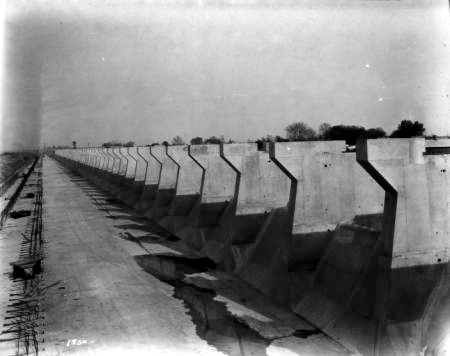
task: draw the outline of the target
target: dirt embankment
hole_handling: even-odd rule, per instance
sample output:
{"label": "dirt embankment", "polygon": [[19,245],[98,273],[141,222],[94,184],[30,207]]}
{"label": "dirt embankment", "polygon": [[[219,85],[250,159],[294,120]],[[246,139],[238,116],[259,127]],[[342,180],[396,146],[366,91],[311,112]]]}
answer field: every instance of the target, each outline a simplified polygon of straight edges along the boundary
{"label": "dirt embankment", "polygon": [[36,152],[9,152],[0,154],[0,188],[5,184],[7,185],[10,179],[18,169],[32,162],[36,156]]}

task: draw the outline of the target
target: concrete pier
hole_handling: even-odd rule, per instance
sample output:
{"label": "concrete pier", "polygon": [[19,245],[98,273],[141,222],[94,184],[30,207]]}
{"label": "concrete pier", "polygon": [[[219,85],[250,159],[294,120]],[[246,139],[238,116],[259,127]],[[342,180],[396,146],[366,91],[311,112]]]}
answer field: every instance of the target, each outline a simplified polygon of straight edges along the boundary
{"label": "concrete pier", "polygon": [[414,353],[423,348],[424,338],[427,334],[430,321],[439,311],[439,302],[448,292],[449,279],[447,271],[450,257],[450,186],[448,176],[450,169],[450,146],[448,140],[425,141],[422,137],[411,139],[392,139],[359,141],[357,149],[357,159],[385,191],[385,206],[380,253],[379,268],[377,273],[375,318],[379,321],[377,331],[378,341],[376,346],[380,353],[398,349],[401,344],[404,353]]}
{"label": "concrete pier", "polygon": [[152,206],[155,199],[158,188],[158,184],[160,179],[161,171],[161,163],[152,152],[152,147],[146,147],[139,150],[139,154],[147,163],[145,179],[141,197],[139,202],[135,205],[135,209],[141,212],[144,212]]}
{"label": "concrete pier", "polygon": [[232,201],[235,191],[236,173],[233,169],[220,155],[220,145],[194,145],[189,147],[189,155],[203,172],[202,179],[201,195],[196,204],[190,213],[187,225],[174,233],[181,238],[188,244],[196,249],[201,249],[208,239],[211,229],[218,225],[221,218]]}
{"label": "concrete pier", "polygon": [[161,219],[167,215],[169,211],[170,205],[175,195],[178,173],[179,168],[175,162],[167,155],[167,146],[160,145],[162,146],[155,146],[151,147],[151,154],[160,162],[161,168],[156,193],[153,203],[144,213],[145,216],[157,221]]}
{"label": "concrete pier", "polygon": [[174,233],[184,227],[188,222],[188,217],[198,200],[202,189],[203,175],[203,169],[190,157],[188,146],[171,146],[167,147],[167,154],[175,163],[178,167],[178,173],[175,194],[169,208],[168,214],[160,221],[160,225]]}
{"label": "concrete pier", "polygon": [[136,206],[140,201],[142,194],[145,182],[146,173],[148,165],[144,157],[140,154],[140,150],[147,149],[146,147],[130,147],[128,150],[128,154],[131,156],[135,163],[134,176],[129,194],[125,199],[125,202],[130,206]]}

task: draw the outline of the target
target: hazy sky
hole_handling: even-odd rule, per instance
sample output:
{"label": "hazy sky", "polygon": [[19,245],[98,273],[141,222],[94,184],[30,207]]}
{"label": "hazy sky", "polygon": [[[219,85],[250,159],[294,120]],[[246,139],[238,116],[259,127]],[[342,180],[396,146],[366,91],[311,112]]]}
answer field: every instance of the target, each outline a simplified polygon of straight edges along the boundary
{"label": "hazy sky", "polygon": [[196,136],[223,135],[239,141],[274,134],[284,135],[284,128],[291,122],[304,121],[316,129],[322,122],[382,127],[390,133],[403,118],[424,122],[428,133],[450,134],[450,40],[450,18],[447,0],[424,0],[274,1],[180,1],[162,2],[150,1],[54,0],[50,1],[8,0],[5,8],[2,138],[3,150],[44,144],[68,145],[75,139],[79,146],[100,144],[109,140],[132,140],[140,144],[169,140],[177,134],[187,140]]}

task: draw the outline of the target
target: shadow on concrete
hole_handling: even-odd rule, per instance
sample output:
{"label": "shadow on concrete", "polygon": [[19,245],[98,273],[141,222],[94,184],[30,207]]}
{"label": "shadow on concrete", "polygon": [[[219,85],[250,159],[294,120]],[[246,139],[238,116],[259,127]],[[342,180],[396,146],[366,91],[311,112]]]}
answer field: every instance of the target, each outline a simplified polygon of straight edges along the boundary
{"label": "shadow on concrete", "polygon": [[65,171],[72,179],[90,198],[98,209],[104,212],[106,217],[120,221],[115,227],[123,230],[119,237],[139,244],[148,254],[134,256],[136,263],[144,270],[164,282],[174,287],[173,296],[183,301],[196,327],[197,334],[220,351],[232,356],[255,355],[267,355],[266,349],[273,341],[287,338],[307,341],[312,336],[327,337],[315,327],[282,307],[271,302],[259,291],[230,273],[216,270],[216,264],[204,255],[185,245],[180,239],[151,220],[142,216],[106,192],[71,171]]}
{"label": "shadow on concrete", "polygon": [[196,326],[196,331],[198,335],[220,351],[232,356],[255,355],[266,355],[266,349],[271,341],[264,338],[245,324],[241,322],[228,311],[225,304],[214,300],[216,294],[214,290],[189,285],[181,281],[184,275],[209,270],[202,261],[183,258],[161,256],[142,255],[134,257],[138,264],[147,272],[174,287],[173,297],[183,301]]}

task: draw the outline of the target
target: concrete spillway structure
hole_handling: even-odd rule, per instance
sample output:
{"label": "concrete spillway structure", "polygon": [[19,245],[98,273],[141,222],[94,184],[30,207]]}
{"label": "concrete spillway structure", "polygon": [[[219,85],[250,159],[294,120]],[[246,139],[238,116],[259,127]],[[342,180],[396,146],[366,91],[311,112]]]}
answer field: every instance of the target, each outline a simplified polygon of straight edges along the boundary
{"label": "concrete spillway structure", "polygon": [[190,157],[188,146],[171,146],[167,147],[167,154],[178,167],[178,173],[175,194],[169,207],[168,214],[158,223],[173,233],[179,230],[188,223],[188,216],[194,207],[199,198],[202,189],[203,175],[203,169]]}
{"label": "concrete spillway structure", "polygon": [[145,160],[147,165],[146,170],[144,183],[140,200],[135,206],[135,209],[141,212],[145,212],[147,210],[152,206],[157,194],[158,189],[158,185],[160,178],[162,165],[158,158],[152,153],[153,147],[145,147],[139,150],[139,155]]}
{"label": "concrete spillway structure", "polygon": [[178,165],[167,155],[167,146],[153,146],[151,149],[151,153],[161,165],[156,194],[153,203],[144,213],[145,216],[156,221],[161,219],[168,214],[170,205],[175,195],[176,186],[178,174]]}
{"label": "concrete spillway structure", "polygon": [[426,141],[422,138],[398,139],[370,140],[358,142],[357,149],[357,158],[360,163],[385,191],[385,206],[378,267],[374,284],[376,298],[373,306],[376,325],[376,350],[381,354],[387,354],[396,351],[403,355],[418,354],[424,347],[424,341],[431,321],[439,312],[438,306],[441,299],[449,298],[448,286],[449,282],[448,271],[450,246],[450,181],[448,177],[450,169],[450,145],[448,140]]}
{"label": "concrete spillway structure", "polygon": [[[429,140],[417,138],[369,140],[358,142],[356,153],[344,152],[344,142],[291,142],[271,144],[267,151],[258,151],[255,144],[238,144],[183,146],[143,148],[142,159],[146,167],[141,199],[159,223],[175,232],[186,243],[216,262],[220,268],[232,271],[274,300],[291,306],[292,310],[353,351],[364,355],[419,354],[430,340],[448,337],[445,321],[450,317],[450,263],[450,185],[448,177],[450,161],[450,140]],[[75,169],[95,175],[105,170],[118,171],[116,157],[112,152],[82,149],[57,151],[60,158]]]}
{"label": "concrete spillway structure", "polygon": [[221,218],[230,204],[235,194],[236,171],[220,156],[220,145],[210,144],[212,145],[195,145],[189,146],[189,155],[201,170],[202,174],[201,179],[201,190],[200,197],[190,213],[185,226],[174,233],[189,245],[197,249],[201,249],[207,241],[212,229],[219,224]]}

